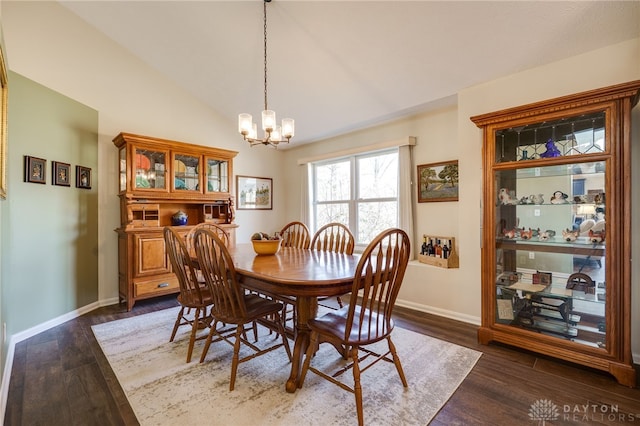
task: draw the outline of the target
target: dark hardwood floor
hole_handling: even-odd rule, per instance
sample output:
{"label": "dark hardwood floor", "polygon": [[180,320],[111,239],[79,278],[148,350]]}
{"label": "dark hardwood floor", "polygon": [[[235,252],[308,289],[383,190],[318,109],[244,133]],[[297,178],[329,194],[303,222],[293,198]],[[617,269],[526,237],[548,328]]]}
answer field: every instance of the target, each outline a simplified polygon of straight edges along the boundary
{"label": "dark hardwood floor", "polygon": [[[640,424],[640,390],[621,386],[608,374],[562,362],[498,344],[484,346],[477,343],[476,326],[397,307],[396,312],[396,325],[484,352],[477,364],[452,397],[432,421],[432,425],[583,425],[613,425]],[[119,305],[101,308],[42,333],[16,345],[4,425],[134,425],[138,423],[117,380],[91,331],[91,325],[137,315],[176,305],[175,296],[136,303],[131,313]],[[551,401],[558,409],[558,420],[541,422],[530,418],[531,406],[541,400]],[[210,418],[201,424],[215,424]]]}

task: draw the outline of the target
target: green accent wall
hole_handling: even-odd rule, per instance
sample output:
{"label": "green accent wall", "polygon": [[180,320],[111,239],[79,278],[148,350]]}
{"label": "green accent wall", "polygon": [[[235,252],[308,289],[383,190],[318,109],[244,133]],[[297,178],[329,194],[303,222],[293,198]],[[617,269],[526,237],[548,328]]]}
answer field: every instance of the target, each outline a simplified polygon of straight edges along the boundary
{"label": "green accent wall", "polygon": [[[1,322],[6,324],[8,336],[16,334],[98,301],[98,112],[86,106],[13,72],[8,73],[8,124],[7,199],[1,202],[1,231],[0,242],[2,249],[0,286]],[[46,184],[24,183],[24,155],[46,159]],[[70,164],[70,187],[52,185],[52,160]],[[76,164],[92,169],[91,189],[75,188]],[[5,360],[8,346],[5,341],[2,353]]]}

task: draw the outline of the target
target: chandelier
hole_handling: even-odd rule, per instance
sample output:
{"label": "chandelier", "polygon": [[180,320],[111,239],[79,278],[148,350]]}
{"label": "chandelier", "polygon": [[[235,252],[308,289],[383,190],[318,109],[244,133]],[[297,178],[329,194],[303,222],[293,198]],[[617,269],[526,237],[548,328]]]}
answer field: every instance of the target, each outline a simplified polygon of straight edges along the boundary
{"label": "chandelier", "polygon": [[266,4],[272,0],[263,0],[264,12],[264,109],[262,112],[262,128],[264,131],[264,136],[261,140],[257,136],[257,124],[253,123],[251,114],[243,113],[239,114],[238,121],[239,131],[243,136],[244,140],[248,141],[252,147],[257,144],[276,146],[282,142],[289,143],[290,138],[294,136],[294,120],[291,118],[283,118],[281,126],[276,124],[276,112],[268,109],[267,98],[267,8]]}

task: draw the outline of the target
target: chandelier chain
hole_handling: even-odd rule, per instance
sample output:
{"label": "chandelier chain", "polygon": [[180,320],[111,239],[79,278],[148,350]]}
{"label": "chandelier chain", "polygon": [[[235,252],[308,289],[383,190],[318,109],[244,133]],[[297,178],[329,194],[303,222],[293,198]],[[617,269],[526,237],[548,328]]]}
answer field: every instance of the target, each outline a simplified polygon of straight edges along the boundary
{"label": "chandelier chain", "polygon": [[277,125],[275,111],[268,110],[268,67],[267,44],[268,33],[267,28],[267,4],[273,0],[263,0],[264,62],[264,109],[262,112],[262,128],[266,135],[262,138],[258,138],[257,133],[257,124],[253,122],[251,114],[245,113],[238,114],[238,129],[244,140],[249,142],[251,146],[261,144],[276,147],[281,143],[289,143],[295,132],[295,124],[293,118],[282,118],[282,125]]}
{"label": "chandelier chain", "polygon": [[264,110],[268,110],[267,103],[267,2],[263,0],[264,10]]}

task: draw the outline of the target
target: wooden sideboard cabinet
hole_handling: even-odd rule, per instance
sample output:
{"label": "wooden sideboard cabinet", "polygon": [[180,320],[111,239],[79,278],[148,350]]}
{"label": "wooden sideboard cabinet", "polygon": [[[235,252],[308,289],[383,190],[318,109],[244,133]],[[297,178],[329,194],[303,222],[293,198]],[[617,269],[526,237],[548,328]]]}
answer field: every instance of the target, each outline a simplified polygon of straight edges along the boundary
{"label": "wooden sideboard cabinet", "polygon": [[118,229],[119,283],[119,298],[131,310],[137,300],[180,292],[177,279],[172,271],[166,251],[162,232],[164,227],[174,225],[173,216],[180,212],[187,214],[186,224],[174,226],[184,236],[195,226],[204,222],[214,223],[224,228],[229,234],[231,244],[235,244],[235,228],[232,185],[233,159],[238,152],[128,133],[121,133],[112,140],[119,151],[119,190],[121,223]]}
{"label": "wooden sideboard cabinet", "polygon": [[472,121],[483,130],[483,233],[482,256],[482,324],[478,331],[479,341],[484,344],[496,341],[609,372],[623,385],[636,386],[636,375],[631,354],[631,197],[631,115],[640,95],[640,80],[626,83],[473,117]]}

